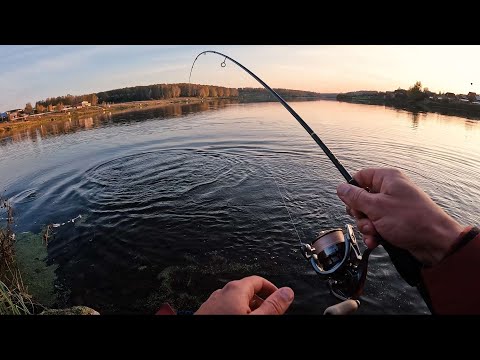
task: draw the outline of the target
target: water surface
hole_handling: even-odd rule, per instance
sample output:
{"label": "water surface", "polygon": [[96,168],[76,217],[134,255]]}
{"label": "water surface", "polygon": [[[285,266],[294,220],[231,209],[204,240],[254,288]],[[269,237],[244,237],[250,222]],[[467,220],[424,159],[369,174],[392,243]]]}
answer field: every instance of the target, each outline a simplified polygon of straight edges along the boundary
{"label": "water surface", "polygon": [[[310,241],[318,231],[352,223],[334,190],[343,178],[306,132],[279,103],[242,104],[226,102],[177,105],[167,108],[41,125],[15,132],[0,141],[0,185],[15,206],[17,232],[28,231],[39,232],[45,224],[59,224],[48,246],[49,262],[57,265],[58,285],[63,304],[91,306],[102,313],[153,313],[164,300],[181,309],[192,310],[212,292],[231,280],[256,273],[264,276],[279,286],[288,285],[296,291],[296,298],[290,313],[317,314],[336,301],[299,252],[298,241]],[[291,103],[351,173],[365,167],[397,166],[422,187],[450,214],[464,225],[479,223],[478,206],[480,199],[480,122],[437,114],[415,114],[383,107],[325,101]],[[382,248],[371,255],[370,268],[360,313],[416,314],[429,312],[417,292],[400,279]]]}

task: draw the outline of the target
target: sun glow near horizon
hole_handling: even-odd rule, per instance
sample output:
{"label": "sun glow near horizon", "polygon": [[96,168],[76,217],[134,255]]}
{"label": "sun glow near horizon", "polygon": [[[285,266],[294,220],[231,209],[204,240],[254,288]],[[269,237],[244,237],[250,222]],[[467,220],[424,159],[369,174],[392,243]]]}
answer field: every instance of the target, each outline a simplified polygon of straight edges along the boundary
{"label": "sun glow near horizon", "polygon": [[[361,90],[373,90],[384,91],[411,87],[417,80],[434,92],[450,92],[466,94],[471,91],[480,93],[480,69],[477,63],[480,58],[480,46],[474,45],[326,45],[290,45],[266,46],[262,45],[192,46],[181,45],[175,46],[60,46],[1,46],[3,55],[0,61],[0,111],[18,107],[23,108],[27,102],[33,103],[46,98],[69,94],[77,95],[131,86],[155,84],[188,82],[188,76],[193,59],[203,50],[215,50],[229,55],[253,71],[272,87],[306,90],[333,93]],[[199,58],[191,82],[232,87],[260,87],[258,83],[228,61],[225,69],[218,66],[224,60],[214,54]]]}

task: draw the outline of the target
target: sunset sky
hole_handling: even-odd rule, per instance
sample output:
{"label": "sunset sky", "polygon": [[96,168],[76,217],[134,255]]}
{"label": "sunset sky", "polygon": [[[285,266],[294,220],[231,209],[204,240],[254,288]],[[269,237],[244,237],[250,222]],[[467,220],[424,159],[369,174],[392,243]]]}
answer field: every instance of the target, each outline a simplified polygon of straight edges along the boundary
{"label": "sunset sky", "polygon": [[[123,46],[119,45],[69,46],[52,45],[16,46],[0,45],[0,111],[24,107],[26,103],[68,94],[77,95],[131,86],[164,83],[187,82],[192,62],[197,54],[204,50],[217,50],[231,56],[254,72],[272,87],[277,87],[325,92],[343,92],[361,90],[394,90],[399,87],[407,88],[419,80],[432,91],[450,91],[456,93],[480,92],[480,45],[451,46],[429,45],[377,45],[373,46],[297,45],[219,45],[211,46],[207,45]],[[192,82],[233,87],[260,87],[258,83],[229,61],[225,68],[220,67],[223,58],[210,54],[199,59],[192,75]]]}

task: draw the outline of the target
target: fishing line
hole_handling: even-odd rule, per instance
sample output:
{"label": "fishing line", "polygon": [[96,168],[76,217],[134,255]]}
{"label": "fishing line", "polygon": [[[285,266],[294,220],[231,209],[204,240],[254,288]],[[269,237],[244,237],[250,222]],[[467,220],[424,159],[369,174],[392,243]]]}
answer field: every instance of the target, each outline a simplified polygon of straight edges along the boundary
{"label": "fishing line", "polygon": [[[358,183],[349,173],[330,150],[310,127],[290,106],[280,95],[250,70],[232,58],[222,53],[216,51],[208,50],[198,54],[192,64],[189,77],[189,83],[190,83],[192,71],[197,60],[202,54],[205,55],[208,53],[216,54],[220,56],[224,59],[221,65],[222,68],[226,66],[226,59],[231,61],[250,75],[275,97],[306,131],[323,151],[345,179],[348,184],[360,187]],[[395,267],[401,276],[412,286],[420,286],[422,281],[421,276],[421,272],[422,264],[415,258],[407,250],[399,248],[387,242],[382,238],[378,236],[378,242],[382,245],[389,255]],[[348,228],[348,236],[354,236],[352,228]],[[370,251],[365,253],[365,265]]]}
{"label": "fishing line", "polygon": [[292,217],[284,198],[282,194],[278,183],[276,178],[271,170],[270,166],[268,164],[267,166],[269,173],[270,171],[271,176],[274,180],[279,193],[282,200],[283,204],[286,209],[289,216],[291,222],[297,235],[297,236],[301,246],[303,243],[300,236]]}

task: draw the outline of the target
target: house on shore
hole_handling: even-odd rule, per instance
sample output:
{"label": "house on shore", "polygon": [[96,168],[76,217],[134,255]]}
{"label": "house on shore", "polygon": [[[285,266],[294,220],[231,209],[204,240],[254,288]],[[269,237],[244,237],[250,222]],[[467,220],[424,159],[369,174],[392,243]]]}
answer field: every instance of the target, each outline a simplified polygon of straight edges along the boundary
{"label": "house on shore", "polygon": [[74,103],[73,108],[78,109],[91,106],[91,103],[87,101],[83,101],[80,103],[75,104]]}
{"label": "house on shore", "polygon": [[29,116],[27,115],[26,115],[23,109],[13,109],[5,112],[0,116],[2,119],[3,122],[3,118],[7,118],[5,119],[9,121],[14,121],[22,119],[25,117]]}
{"label": "house on shore", "polygon": [[455,94],[451,92],[448,92],[444,94],[445,98],[447,98],[449,100],[456,100],[457,98]]}

